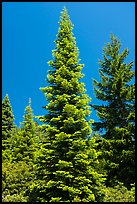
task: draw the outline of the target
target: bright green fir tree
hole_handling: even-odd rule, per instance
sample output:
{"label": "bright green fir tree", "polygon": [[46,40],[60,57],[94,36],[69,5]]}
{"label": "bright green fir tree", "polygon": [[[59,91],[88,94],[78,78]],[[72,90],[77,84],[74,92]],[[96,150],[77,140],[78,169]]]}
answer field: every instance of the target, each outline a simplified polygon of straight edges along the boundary
{"label": "bright green fir tree", "polygon": [[102,105],[90,105],[97,111],[97,115],[100,121],[93,124],[94,131],[100,131],[100,133],[103,138],[101,147],[99,143],[99,145],[102,150],[103,154],[101,160],[105,158],[106,160],[106,168],[108,176],[107,184],[113,186],[117,180],[124,183],[126,187],[130,188],[130,184],[135,182],[135,85],[131,83],[131,79],[132,80],[135,73],[131,69],[133,65],[133,62],[128,63],[124,62],[129,52],[128,48],[124,49],[124,51],[120,53],[121,44],[117,37],[111,34],[111,42],[107,43],[103,50],[103,60],[98,61],[101,68],[99,70],[101,80],[102,81],[98,82],[94,79],[95,92],[97,99],[102,100]]}
{"label": "bright green fir tree", "polygon": [[2,170],[2,188],[3,202],[17,202],[15,201],[27,202],[28,200],[28,195],[29,187],[33,182],[33,178],[35,177],[34,166],[35,157],[38,150],[39,144],[39,140],[36,129],[36,126],[33,118],[34,118],[33,112],[31,106],[31,101],[29,98],[29,104],[30,105],[26,106],[22,124],[18,131],[11,136],[9,148],[10,148],[10,161],[3,161]]}
{"label": "bright green fir tree", "polygon": [[37,134],[36,136],[36,124],[35,124],[33,112],[31,106],[31,99],[29,99],[29,104],[30,105],[26,106],[23,118],[23,122],[21,123],[21,127],[19,131],[12,137],[11,146],[11,147],[13,154],[13,160],[17,161],[21,161],[24,160],[27,162],[32,162],[34,159],[35,152],[38,146],[38,143],[39,139]]}
{"label": "bright green fir tree", "polygon": [[40,88],[49,102],[47,106],[43,107],[49,112],[45,115],[38,118],[44,123],[42,127],[46,140],[41,148],[41,153],[39,153],[38,162],[39,163],[36,175],[36,183],[31,188],[32,196],[31,201],[35,201],[42,202],[46,201],[50,202],[54,201],[55,202],[59,201],[70,202],[102,201],[103,197],[102,183],[104,179],[101,174],[97,173],[95,168],[97,161],[93,158],[96,158],[96,151],[89,152],[87,140],[91,133],[90,122],[87,121],[87,117],[90,113],[90,107],[88,104],[90,99],[85,92],[84,83],[80,82],[80,79],[84,76],[81,72],[84,65],[79,63],[79,59],[78,58],[79,54],[75,39],[72,32],[73,27],[66,9],[65,7],[61,13],[57,37],[55,41],[57,47],[53,51],[53,60],[49,61],[50,69],[47,79],[49,86],[42,88]]}

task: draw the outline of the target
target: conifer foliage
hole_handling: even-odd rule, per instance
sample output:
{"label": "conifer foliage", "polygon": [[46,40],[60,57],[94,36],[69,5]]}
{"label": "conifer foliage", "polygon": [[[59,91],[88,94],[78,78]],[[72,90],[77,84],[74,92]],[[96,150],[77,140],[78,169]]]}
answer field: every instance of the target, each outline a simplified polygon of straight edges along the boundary
{"label": "conifer foliage", "polygon": [[7,93],[2,102],[2,150],[8,149],[9,147],[9,140],[12,134],[12,132],[15,128],[14,120],[14,116],[12,111],[12,107],[11,107],[8,94]]}
{"label": "conifer foliage", "polygon": [[97,109],[97,114],[101,122],[95,122],[93,125],[95,131],[104,130],[104,133],[101,135],[109,139],[121,139],[134,140],[135,130],[135,85],[130,83],[134,75],[134,71],[131,70],[133,64],[132,60],[130,63],[126,64],[124,61],[127,56],[129,52],[128,48],[124,49],[124,51],[119,54],[121,45],[120,41],[113,35],[111,35],[111,44],[110,42],[104,47],[103,52],[103,58],[105,59],[99,61],[100,68],[99,70],[101,82],[94,81],[95,92],[97,99],[104,101],[107,104],[99,105],[91,105],[96,111]]}
{"label": "conifer foliage", "polygon": [[20,161],[24,160],[27,162],[33,162],[34,158],[34,151],[35,153],[37,146],[38,148],[38,137],[36,134],[36,127],[35,123],[33,119],[34,118],[33,113],[31,106],[31,99],[29,99],[29,104],[30,105],[26,106],[25,111],[23,118],[24,118],[21,128],[12,138],[11,144],[11,148],[13,153],[13,160]]}
{"label": "conifer foliage", "polygon": [[24,119],[21,128],[17,128],[19,129],[11,136],[10,141],[9,147],[10,161],[3,161],[2,170],[2,183],[3,201],[6,202],[17,202],[15,201],[27,202],[28,198],[28,189],[31,184],[32,184],[34,176],[35,177],[33,163],[34,165],[35,156],[38,149],[38,137],[36,134],[36,127],[35,123],[33,119],[34,118],[33,113],[31,106],[31,102],[29,99],[29,105],[25,107],[25,112],[23,117]]}
{"label": "conifer foliage", "polygon": [[107,180],[106,184],[110,186],[114,186],[117,181],[123,182],[126,187],[130,189],[130,185],[135,182],[135,85],[131,83],[132,78],[133,80],[134,73],[131,69],[133,65],[133,62],[128,63],[124,62],[129,52],[128,48],[124,49],[124,51],[120,53],[121,44],[117,37],[111,34],[111,42],[107,43],[103,50],[103,60],[99,60],[100,67],[99,71],[101,80],[102,81],[98,82],[94,79],[95,92],[97,99],[102,100],[104,104],[100,105],[91,105],[97,112],[100,122],[95,122],[93,125],[93,129],[96,131],[100,131],[101,136],[103,137],[102,144],[101,148],[103,153],[101,159],[106,159]]}
{"label": "conifer foliage", "polygon": [[[37,172],[37,181],[35,187],[31,193],[36,196],[30,201],[42,201],[40,202],[48,201],[53,202],[62,201],[66,202],[83,201],[101,201],[103,197],[101,190],[102,190],[102,183],[103,179],[101,175],[97,173],[92,162],[96,156],[96,152],[92,150],[92,154],[88,154],[88,148],[86,140],[91,133],[90,123],[85,119],[90,113],[90,107],[88,104],[90,100],[85,92],[84,83],[80,82],[80,79],[84,76],[81,72],[83,64],[79,64],[79,60],[78,58],[79,54],[75,39],[72,32],[73,25],[70,20],[66,8],[64,8],[61,14],[56,42],[56,47],[53,51],[53,60],[49,61],[50,68],[47,80],[50,85],[41,89],[49,102],[44,108],[48,110],[48,114],[38,118],[44,123],[42,127],[45,132],[46,141],[41,149],[41,153],[39,156],[39,166]],[[90,156],[93,159],[89,159]]]}
{"label": "conifer foliage", "polygon": [[[127,49],[120,53],[121,42],[113,35],[111,35],[111,41],[104,47],[103,60],[99,60],[100,68],[99,70],[101,79],[100,83],[94,80],[96,98],[102,100],[102,105],[91,105],[97,112],[100,122],[94,122],[89,117],[91,112],[89,103],[91,99],[86,93],[85,84],[81,82],[83,77],[82,70],[84,64],[79,64],[79,51],[76,45],[76,41],[72,31],[73,25],[66,10],[65,6],[60,16],[59,27],[55,42],[56,47],[52,52],[53,59],[48,62],[50,68],[48,71],[46,87],[40,88],[47,100],[44,107],[45,115],[41,116],[34,116],[31,104],[31,98],[25,109],[22,123],[17,127],[14,123],[14,118],[8,95],[6,95],[2,102],[2,202],[115,202],[135,202],[135,85],[131,83],[134,73],[131,69],[133,65],[133,61],[128,64],[124,62],[130,51]],[[93,122],[93,133],[92,132],[91,125]],[[39,125],[39,120],[43,123]],[[39,118],[36,122],[34,119]]]}

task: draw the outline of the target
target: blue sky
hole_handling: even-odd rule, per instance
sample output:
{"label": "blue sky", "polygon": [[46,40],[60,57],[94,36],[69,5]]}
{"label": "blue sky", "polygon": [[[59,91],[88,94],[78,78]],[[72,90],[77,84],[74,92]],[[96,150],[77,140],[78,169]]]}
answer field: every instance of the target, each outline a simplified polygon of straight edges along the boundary
{"label": "blue sky", "polygon": [[[121,51],[127,47],[128,47],[130,51],[126,61],[129,62],[135,59],[135,2],[3,2],[2,5],[2,99],[8,93],[15,118],[15,122],[18,126],[20,121],[21,123],[25,108],[28,104],[29,97],[32,99],[32,107],[34,115],[41,115],[45,114],[45,110],[41,107],[47,103],[43,93],[38,89],[47,85],[45,80],[49,67],[46,63],[52,59],[52,50],[56,47],[54,42],[58,30],[60,13],[65,5],[68,10],[71,20],[74,25],[73,33],[76,38],[77,46],[80,52],[79,58],[81,59],[80,63],[86,64],[85,65],[82,71],[85,75],[82,81],[85,82],[87,93],[92,99],[91,103],[96,104],[102,103],[95,98],[92,82],[92,78],[99,80],[98,66],[98,59],[102,59],[102,49],[106,43],[110,41],[110,34],[112,33],[119,38],[122,44]],[[91,116],[92,119],[97,120],[95,111],[92,111]]]}

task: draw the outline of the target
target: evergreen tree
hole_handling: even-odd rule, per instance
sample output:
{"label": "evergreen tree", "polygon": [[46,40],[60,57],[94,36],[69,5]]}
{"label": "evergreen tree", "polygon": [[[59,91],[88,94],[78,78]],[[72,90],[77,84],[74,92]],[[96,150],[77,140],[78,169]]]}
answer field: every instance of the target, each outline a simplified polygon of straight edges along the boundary
{"label": "evergreen tree", "polygon": [[33,119],[34,117],[31,106],[31,99],[29,99],[29,104],[30,105],[26,106],[24,115],[23,117],[24,119],[20,129],[17,133],[17,134],[12,137],[11,145],[10,149],[11,147],[13,154],[13,160],[17,161],[21,161],[24,160],[29,162],[33,162],[34,158],[34,156],[36,149],[38,146],[38,137],[36,134],[36,125]]}
{"label": "evergreen tree", "polygon": [[15,131],[14,116],[13,114],[11,105],[9,99],[8,95],[7,93],[2,102],[2,153],[3,159],[9,158],[10,156],[9,145],[10,147],[10,141],[9,141],[11,137],[14,133]]}
{"label": "evergreen tree", "polygon": [[11,140],[10,138],[10,143],[11,161],[6,162],[3,162],[2,173],[2,189],[3,201],[11,202],[16,201],[25,201],[27,202],[29,194],[29,186],[32,185],[34,177],[35,177],[35,159],[39,145],[39,139],[37,135],[36,134],[36,125],[33,119],[34,118],[31,106],[31,100],[29,100],[29,105],[25,108],[25,112],[23,117],[24,119],[22,124],[20,128],[16,134],[12,135]]}
{"label": "evergreen tree", "polygon": [[103,50],[104,51],[103,55],[104,59],[99,61],[100,67],[99,71],[101,79],[101,83],[94,80],[95,91],[96,97],[105,103],[101,105],[91,105],[97,112],[100,122],[96,122],[92,125],[95,131],[100,131],[100,133],[103,138],[102,142],[98,142],[98,150],[100,147],[102,151],[102,155],[99,160],[105,159],[107,164],[103,163],[108,176],[106,183],[109,186],[114,186],[117,181],[123,182],[125,186],[129,188],[131,183],[135,183],[135,88],[134,84],[131,84],[131,81],[134,75],[134,71],[131,70],[133,63],[132,61],[127,65],[124,61],[130,51],[126,48],[122,53],[119,53],[121,45],[119,40],[111,34],[111,42],[106,45]]}
{"label": "evergreen tree", "polygon": [[135,134],[135,85],[130,83],[134,75],[134,71],[131,70],[132,66],[133,66],[133,62],[126,64],[124,61],[128,55],[129,51],[127,47],[122,53],[119,53],[121,45],[120,41],[113,35],[111,35],[111,39],[112,43],[109,42],[103,49],[103,58],[105,59],[98,61],[101,67],[99,70],[101,81],[100,83],[95,80],[93,80],[95,88],[95,92],[97,99],[104,101],[104,104],[100,105],[91,105],[97,112],[100,122],[94,122],[93,126],[95,131],[103,130],[102,137],[110,139],[121,139],[134,140]]}
{"label": "evergreen tree", "polygon": [[48,114],[38,117],[44,123],[42,126],[46,140],[41,148],[38,158],[38,167],[36,175],[36,181],[35,186],[33,185],[31,190],[32,196],[30,196],[30,201],[37,201],[42,202],[46,201],[51,202],[64,201],[68,202],[81,201],[81,202],[88,201],[102,201],[103,197],[102,186],[103,179],[101,174],[98,174],[95,168],[96,160],[95,162],[96,153],[95,151],[89,152],[88,144],[86,140],[91,133],[90,123],[86,120],[90,113],[90,107],[88,104],[90,100],[85,92],[84,83],[80,82],[80,79],[84,76],[81,72],[84,64],[79,64],[79,60],[78,58],[79,54],[75,39],[72,32],[73,26],[69,18],[66,8],[64,8],[60,18],[59,26],[56,42],[56,47],[53,51],[53,60],[49,61],[51,68],[47,77],[48,84],[50,85],[41,89],[49,102],[44,108],[48,110]]}

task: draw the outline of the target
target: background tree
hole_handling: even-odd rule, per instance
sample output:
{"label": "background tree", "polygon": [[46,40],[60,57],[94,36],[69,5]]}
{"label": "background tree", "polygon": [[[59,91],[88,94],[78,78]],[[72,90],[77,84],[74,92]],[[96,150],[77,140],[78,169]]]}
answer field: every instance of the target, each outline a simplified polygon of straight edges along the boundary
{"label": "background tree", "polygon": [[38,157],[38,167],[36,177],[36,181],[31,190],[32,194],[31,201],[37,201],[42,202],[46,201],[50,202],[65,201],[71,202],[78,201],[100,201],[103,199],[102,184],[103,179],[101,174],[98,174],[95,168],[95,161],[92,162],[96,156],[95,150],[89,153],[88,144],[86,140],[91,133],[90,123],[86,120],[90,113],[90,107],[88,104],[90,100],[85,92],[84,83],[80,82],[80,79],[84,76],[81,72],[83,64],[79,64],[78,54],[79,54],[72,31],[73,25],[70,20],[66,8],[64,8],[60,18],[59,26],[56,42],[56,47],[53,51],[53,60],[49,61],[49,65],[51,66],[47,79],[49,86],[42,88],[41,89],[49,102],[44,108],[48,110],[48,114],[39,117],[43,123],[42,127],[45,134],[46,140],[42,147]]}
{"label": "background tree", "polygon": [[124,61],[127,56],[129,52],[128,48],[124,49],[123,53],[119,53],[121,45],[119,40],[111,34],[111,43],[107,43],[103,50],[103,60],[100,60],[99,63],[101,67],[99,70],[101,80],[102,81],[98,82],[94,79],[95,92],[97,99],[102,100],[104,104],[100,105],[91,105],[97,112],[100,122],[94,122],[93,127],[94,131],[100,131],[101,136],[104,138],[98,147],[102,149],[103,154],[101,158],[106,158],[106,166],[108,177],[107,181],[107,185],[113,185],[117,180],[124,183],[129,189],[130,184],[135,182],[135,85],[130,83],[135,73],[131,69],[133,65],[133,61],[127,64]]}
{"label": "background tree", "polygon": [[91,105],[97,112],[100,122],[94,122],[93,127],[95,131],[103,130],[102,137],[110,139],[119,139],[123,138],[124,139],[134,140],[135,134],[135,94],[135,85],[130,83],[135,73],[131,69],[133,65],[133,61],[127,64],[124,61],[127,56],[129,52],[128,48],[124,49],[123,53],[119,53],[121,45],[120,41],[113,35],[111,35],[111,44],[110,42],[104,47],[103,52],[103,58],[105,59],[99,61],[99,65],[102,67],[99,70],[101,81],[100,83],[93,79],[95,92],[97,99],[104,101],[104,104],[100,105]]}
{"label": "background tree", "polygon": [[11,160],[5,161],[3,162],[2,169],[2,189],[3,201],[6,202],[16,202],[14,201],[26,202],[28,201],[29,193],[29,186],[33,183],[33,179],[35,175],[35,158],[37,154],[37,151],[39,147],[39,140],[38,135],[35,134],[38,133],[36,129],[36,125],[33,119],[34,117],[33,112],[31,106],[31,101],[29,98],[29,105],[25,108],[25,112],[23,118],[24,118],[23,122],[21,126],[15,134],[11,136],[10,143]]}
{"label": "background tree", "polygon": [[36,136],[36,124],[35,124],[33,112],[31,106],[31,99],[29,99],[29,104],[30,105],[26,106],[25,111],[23,118],[24,118],[22,124],[21,122],[21,127],[17,134],[12,137],[11,146],[11,147],[13,154],[13,160],[17,161],[21,161],[24,160],[29,162],[33,162],[34,158],[34,156],[35,152],[38,147],[39,139],[37,134]]}
{"label": "background tree", "polygon": [[14,123],[14,116],[12,110],[12,109],[8,95],[7,93],[2,102],[2,158],[5,159],[10,157],[10,153],[9,149],[10,143],[9,141],[11,137],[14,133],[16,127]]}

